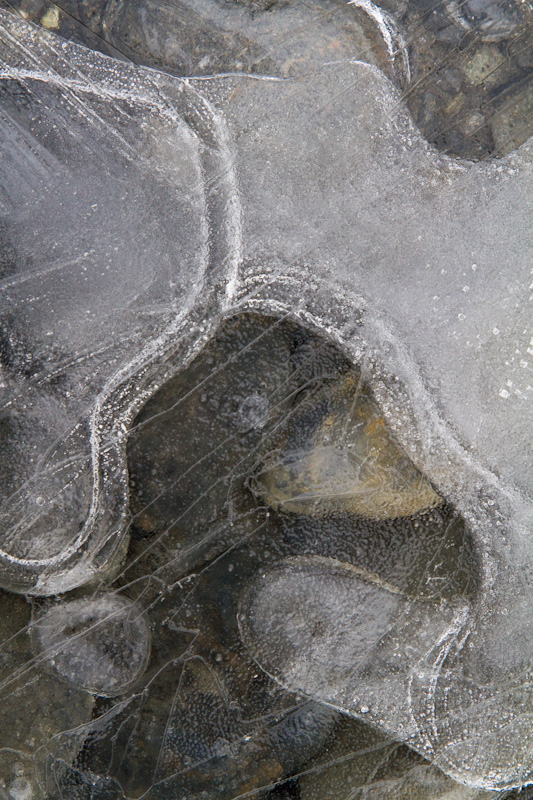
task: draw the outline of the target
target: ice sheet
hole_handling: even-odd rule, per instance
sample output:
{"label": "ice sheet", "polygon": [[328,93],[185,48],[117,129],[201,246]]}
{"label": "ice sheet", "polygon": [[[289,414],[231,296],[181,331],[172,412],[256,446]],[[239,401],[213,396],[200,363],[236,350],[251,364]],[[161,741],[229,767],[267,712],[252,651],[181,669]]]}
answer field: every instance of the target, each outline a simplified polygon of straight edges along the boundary
{"label": "ice sheet", "polygon": [[[142,405],[192,360],[227,315],[246,310],[289,318],[335,343],[360,369],[406,455],[468,522],[480,565],[480,587],[468,604],[446,600],[430,604],[395,593],[330,561],[281,561],[253,583],[264,603],[242,602],[241,631],[251,654],[281,685],[368,721],[409,744],[454,777],[473,787],[504,788],[530,781],[533,765],[529,684],[533,611],[531,526],[533,482],[531,258],[531,143],[498,162],[468,165],[440,155],[423,141],[388,79],[376,67],[346,58],[294,79],[237,75],[187,80],[113,60],[58,39],[1,12],[1,235],[8,257],[2,264],[3,489],[1,586],[31,595],[53,595],[99,580],[112,580],[126,551],[129,495],[126,455],[129,428]],[[312,611],[318,626],[311,639],[295,637],[280,597]],[[198,681],[219,709],[233,702],[233,690],[201,667],[187,680]],[[152,797],[165,797],[178,747],[169,721],[169,763],[159,761]],[[263,386],[259,385],[239,401],[242,415],[261,431]],[[338,610],[356,604],[373,609],[364,622]],[[232,719],[225,742],[245,735],[240,719]],[[245,526],[247,516],[225,510],[231,527]],[[56,742],[67,773],[69,747]],[[380,682],[365,673],[360,664],[373,663]],[[118,703],[108,714],[117,720],[124,710]],[[210,758],[222,752],[209,740]],[[71,724],[82,725],[83,709]]]}

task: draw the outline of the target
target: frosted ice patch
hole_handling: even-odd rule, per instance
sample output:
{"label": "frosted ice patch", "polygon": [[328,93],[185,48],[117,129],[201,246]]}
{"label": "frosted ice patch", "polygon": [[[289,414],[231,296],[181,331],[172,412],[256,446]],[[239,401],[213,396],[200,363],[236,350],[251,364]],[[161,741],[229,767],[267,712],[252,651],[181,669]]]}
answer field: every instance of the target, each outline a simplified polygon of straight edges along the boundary
{"label": "frosted ice patch", "polygon": [[[431,664],[431,653],[439,641],[445,641],[457,621],[466,619],[466,609],[409,598],[392,585],[356,566],[325,557],[310,556],[289,559],[267,573],[259,576],[243,594],[239,616],[241,634],[249,649],[265,670],[294,690],[302,691],[345,710],[368,716],[399,738],[407,738],[413,732],[413,724],[401,698],[415,671],[427,671]],[[379,688],[387,681],[386,700]]]}
{"label": "frosted ice patch", "polygon": [[57,39],[0,11],[1,178],[4,210],[0,224],[1,246],[13,256],[3,267],[0,349],[3,365],[1,448],[3,455],[0,555],[0,585],[13,590],[52,594],[85,583],[96,573],[110,568],[123,554],[127,498],[123,441],[129,419],[150,392],[154,360],[182,363],[210,329],[231,285],[239,250],[238,208],[223,122],[213,107],[185,82],[130,66]]}
{"label": "frosted ice patch", "polygon": [[[311,556],[288,559],[259,576],[243,591],[238,619],[243,641],[263,669],[288,689],[304,693],[372,723],[397,740],[403,740],[457,780],[479,788],[493,789],[517,781],[516,774],[526,775],[533,747],[530,732],[531,717],[522,704],[523,690],[509,673],[499,673],[500,685],[493,682],[497,674],[488,672],[475,632],[469,627],[470,608],[466,604],[427,601],[413,598],[361,568],[329,558]],[[497,651],[491,651],[493,659],[498,659]]]}
{"label": "frosted ice patch", "polygon": [[143,673],[148,661],[150,650],[150,630],[139,609],[124,596],[105,594],[92,599],[87,598],[67,601],[53,606],[30,627],[36,657],[43,660],[64,678],[77,687],[98,695],[116,696],[129,690]]}

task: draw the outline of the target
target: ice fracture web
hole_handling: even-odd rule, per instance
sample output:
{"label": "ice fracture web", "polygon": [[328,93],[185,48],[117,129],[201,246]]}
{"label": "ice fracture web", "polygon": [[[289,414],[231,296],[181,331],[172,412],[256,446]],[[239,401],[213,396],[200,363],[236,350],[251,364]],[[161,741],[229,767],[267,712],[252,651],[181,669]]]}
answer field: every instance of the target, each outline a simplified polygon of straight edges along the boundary
{"label": "ice fracture web", "polygon": [[[0,446],[1,450],[0,569],[0,799],[5,800],[292,800],[481,800],[514,796],[533,779],[533,546],[533,360],[531,240],[531,142],[520,116],[530,17],[528,4],[444,3],[403,19],[399,7],[357,4],[195,2],[94,6],[94,12],[23,2],[0,12]],[[421,35],[439,42],[457,85],[457,114],[447,111],[422,64]],[[491,118],[483,92],[505,84],[516,106],[494,97]],[[432,128],[419,83],[436,99]],[[61,37],[68,22],[83,45]]]}

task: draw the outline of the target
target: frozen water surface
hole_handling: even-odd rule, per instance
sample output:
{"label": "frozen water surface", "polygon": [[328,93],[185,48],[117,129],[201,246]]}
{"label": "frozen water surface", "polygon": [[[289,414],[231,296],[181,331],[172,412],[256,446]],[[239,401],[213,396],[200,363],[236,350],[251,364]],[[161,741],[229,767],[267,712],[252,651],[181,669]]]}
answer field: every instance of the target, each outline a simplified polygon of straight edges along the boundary
{"label": "frozen water surface", "polygon": [[[415,35],[430,14],[374,4],[258,4],[199,2],[195,5],[138,3],[79,9],[20,2],[17,15],[0,10],[1,511],[0,796],[12,799],[317,798],[484,798],[533,782],[532,693],[533,356],[531,242],[531,145],[519,124],[499,159],[468,162],[429,145],[409,114],[444,151],[484,157],[499,150],[474,137],[469,102],[487,117],[485,91],[497,70],[499,47],[508,47],[509,84],[517,93],[527,59],[528,4],[469,3],[435,8],[424,35],[442,42],[468,37],[454,55],[457,110],[465,147],[428,133],[417,84],[427,81]],[[94,52],[27,22],[28,17],[62,33],[67,18]],[[504,136],[497,97],[490,136]],[[458,89],[471,85],[468,103]]]}
{"label": "frozen water surface", "polygon": [[33,623],[31,631],[37,657],[42,658],[63,677],[76,686],[98,695],[116,696],[124,693],[135,683],[146,667],[150,646],[150,634],[147,624],[139,612],[126,598],[112,594],[102,594],[94,598],[84,598],[52,606],[42,617]]}

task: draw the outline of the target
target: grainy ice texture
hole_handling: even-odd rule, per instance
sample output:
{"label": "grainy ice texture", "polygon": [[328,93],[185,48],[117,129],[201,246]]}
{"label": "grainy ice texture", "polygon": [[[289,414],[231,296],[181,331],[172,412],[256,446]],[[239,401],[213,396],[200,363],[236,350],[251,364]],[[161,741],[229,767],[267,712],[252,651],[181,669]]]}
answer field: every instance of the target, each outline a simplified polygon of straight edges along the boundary
{"label": "grainy ice texture", "polygon": [[203,335],[224,303],[227,279],[234,272],[238,250],[237,202],[222,120],[197,91],[176,80],[163,89],[166,78],[125,67],[48,37],[7,17],[2,32],[2,243],[8,256],[2,264],[2,392],[5,399],[1,433],[10,451],[20,455],[4,460],[2,528],[6,533],[2,550],[3,586],[49,594],[82,584],[119,554],[123,543],[126,483],[123,450],[127,420],[143,400],[143,384],[154,380],[149,364],[183,342],[182,359],[202,335],[192,318],[202,321]]}
{"label": "grainy ice texture", "polygon": [[147,624],[134,605],[125,598],[112,594],[102,594],[95,598],[83,598],[52,606],[41,618],[33,622],[31,631],[36,654],[73,685],[97,695],[120,696],[134,686],[146,668],[150,647],[150,634]]}
{"label": "grainy ice texture", "polygon": [[[498,160],[475,163],[441,154],[419,133],[392,78],[409,98],[410,52],[390,9],[354,3],[352,28],[286,3],[295,39],[278,37],[268,4],[213,3],[212,62],[202,62],[207,0],[197,6],[199,38],[157,39],[155,18],[137,4],[107,3],[85,27],[114,58],[85,49],[0,9],[0,435],[2,503],[0,513],[1,658],[0,797],[12,800],[194,800],[369,798],[480,800],[533,781],[533,717],[530,677],[533,661],[533,459],[531,141]],[[447,8],[448,19],[490,50],[522,29],[527,8],[472,2]],[[66,10],[26,3],[21,16],[38,16],[44,29],[58,29]],[[363,62],[362,46],[381,35],[389,78],[376,55]],[[164,7],[169,20],[192,18],[178,2]],[[127,61],[141,47],[147,68]],[[373,34],[356,22],[366,12]]]}

